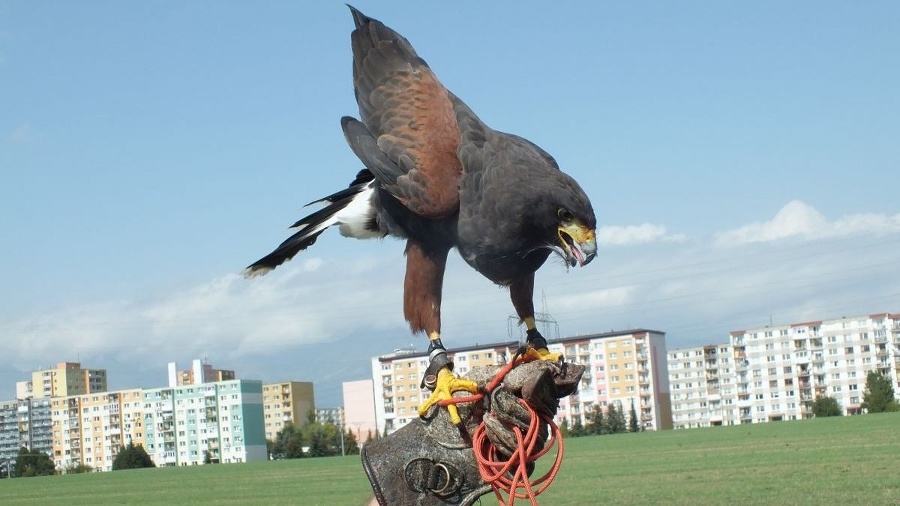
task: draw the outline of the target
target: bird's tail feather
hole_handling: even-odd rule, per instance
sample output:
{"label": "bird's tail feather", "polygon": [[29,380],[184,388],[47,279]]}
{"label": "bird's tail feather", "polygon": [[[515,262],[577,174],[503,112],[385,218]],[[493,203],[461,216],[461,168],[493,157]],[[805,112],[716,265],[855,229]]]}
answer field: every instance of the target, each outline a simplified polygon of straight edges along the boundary
{"label": "bird's tail feather", "polygon": [[374,193],[375,181],[370,172],[362,170],[350,187],[308,204],[326,203],[326,206],[294,223],[291,228],[298,229],[295,233],[278,246],[275,250],[253,263],[243,271],[243,275],[248,278],[263,275],[292,258],[298,253],[313,245],[320,234],[333,225],[340,225],[342,235],[360,238],[383,237],[384,233],[378,229],[374,219],[374,210],[371,205],[371,199]]}

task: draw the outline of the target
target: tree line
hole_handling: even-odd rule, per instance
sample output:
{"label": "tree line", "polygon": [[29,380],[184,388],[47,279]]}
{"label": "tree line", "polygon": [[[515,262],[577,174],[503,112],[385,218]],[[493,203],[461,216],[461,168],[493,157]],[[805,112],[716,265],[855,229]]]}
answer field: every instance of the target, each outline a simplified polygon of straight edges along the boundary
{"label": "tree line", "polygon": [[[306,425],[298,426],[289,422],[278,432],[273,440],[267,440],[267,447],[269,458],[274,460],[313,457],[321,457],[346,455],[359,453],[359,446],[356,435],[349,429],[344,430],[342,443],[342,430],[330,420],[323,423],[317,422],[314,411],[309,413]],[[370,432],[369,439],[373,438]]]}
{"label": "tree line", "polygon": [[615,403],[610,403],[605,411],[598,405],[594,405],[590,413],[586,415],[586,423],[582,423],[580,416],[570,425],[565,419],[560,427],[563,437],[577,437],[595,435],[601,435],[640,431],[636,410],[632,401],[627,418],[621,404]]}

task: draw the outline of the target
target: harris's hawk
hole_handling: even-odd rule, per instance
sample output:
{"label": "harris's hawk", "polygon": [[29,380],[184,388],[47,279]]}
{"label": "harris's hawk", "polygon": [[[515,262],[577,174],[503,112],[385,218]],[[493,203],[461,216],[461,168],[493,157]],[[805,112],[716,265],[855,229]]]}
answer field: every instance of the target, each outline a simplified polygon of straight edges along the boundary
{"label": "harris's hawk", "polygon": [[494,283],[509,288],[514,309],[527,327],[528,343],[541,358],[556,359],[535,326],[533,300],[534,274],[552,252],[558,254],[569,266],[584,265],[594,259],[596,219],[589,198],[573,178],[562,172],[554,159],[544,150],[522,137],[493,130],[483,123],[467,105],[444,87],[405,37],[350,6],[356,28],[351,35],[354,87],[361,120],[345,116],[341,122],[348,145],[365,166],[349,187],[317,201],[327,206],[292,225],[298,230],[271,253],[246,268],[245,276],[264,274],[310,246],[325,229],[336,224],[344,237],[367,238],[394,236],[406,240],[406,270],[404,286],[404,315],[414,333],[425,332],[429,339],[430,365],[422,385],[435,391],[419,410],[422,415],[437,399],[451,395],[452,391],[474,387],[456,378],[440,339],[442,284],[448,252],[455,247],[467,263]]}

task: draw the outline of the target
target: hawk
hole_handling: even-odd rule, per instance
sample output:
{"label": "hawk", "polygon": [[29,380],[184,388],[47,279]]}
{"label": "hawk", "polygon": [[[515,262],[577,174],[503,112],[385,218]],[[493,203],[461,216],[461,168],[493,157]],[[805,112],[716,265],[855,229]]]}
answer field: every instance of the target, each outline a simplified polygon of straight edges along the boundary
{"label": "hawk", "polygon": [[535,326],[533,296],[535,271],[553,254],[559,255],[568,266],[587,265],[596,255],[596,218],[589,198],[574,179],[561,171],[553,156],[523,137],[490,129],[464,102],[444,87],[407,39],[390,28],[350,6],[355,28],[351,34],[353,82],[360,118],[342,117],[341,124],[347,143],[365,167],[348,187],[314,202],[326,205],[292,225],[297,231],[272,252],[246,268],[245,276],[263,275],[312,245],[325,229],[338,225],[341,235],[357,238],[379,238],[390,236],[405,239],[406,268],[403,297],[403,313],[413,333],[424,333],[428,336],[430,364],[421,386],[433,390],[432,397],[419,408],[423,415],[433,403],[457,390],[473,390],[473,385],[455,377],[440,337],[442,285],[448,253],[455,248],[466,262],[490,281],[508,288],[515,311],[527,328],[527,345],[537,357],[554,360],[560,357],[548,352],[547,343]]}

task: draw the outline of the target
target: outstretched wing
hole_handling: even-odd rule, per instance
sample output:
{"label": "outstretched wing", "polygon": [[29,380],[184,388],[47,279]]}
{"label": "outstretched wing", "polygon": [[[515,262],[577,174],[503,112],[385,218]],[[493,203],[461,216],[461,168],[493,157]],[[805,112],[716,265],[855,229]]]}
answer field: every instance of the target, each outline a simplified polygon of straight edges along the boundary
{"label": "outstretched wing", "polygon": [[346,138],[352,149],[374,174],[383,187],[417,215],[433,219],[452,215],[459,206],[458,182],[463,169],[457,153],[460,142],[460,133],[451,96],[405,38],[386,26],[350,6],[356,26],[351,36],[355,91],[362,122],[346,117],[342,122]]}

